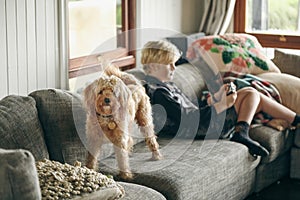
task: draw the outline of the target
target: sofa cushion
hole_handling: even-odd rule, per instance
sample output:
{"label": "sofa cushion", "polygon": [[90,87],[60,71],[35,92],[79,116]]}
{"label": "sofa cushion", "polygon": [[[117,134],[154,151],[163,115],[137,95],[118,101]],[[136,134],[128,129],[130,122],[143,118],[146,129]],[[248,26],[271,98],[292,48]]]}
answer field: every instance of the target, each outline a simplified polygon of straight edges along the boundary
{"label": "sofa cushion", "polygon": [[4,98],[0,101],[0,148],[9,149],[25,149],[30,151],[34,155],[35,159],[39,159],[48,158],[48,152],[43,137],[44,133],[39,120],[37,111],[36,107],[36,103],[32,97],[24,97],[15,95],[11,95]]}
{"label": "sofa cushion", "polygon": [[277,130],[273,128],[265,126],[256,126],[258,127],[251,128],[249,133],[251,138],[256,141],[260,143],[263,146],[270,152],[269,156],[262,158],[262,163],[269,163],[273,161],[278,157],[288,151],[291,147],[293,143],[293,134],[291,133],[287,130],[283,132]]}
{"label": "sofa cushion", "polygon": [[258,166],[256,170],[256,181],[254,187],[255,192],[259,192],[268,186],[269,186],[273,183],[274,183],[280,179],[281,179],[288,176],[290,168],[290,152],[286,152],[286,153],[280,156],[272,162],[268,163],[263,163],[259,165]]}
{"label": "sofa cushion", "polygon": [[298,148],[300,148],[300,129],[299,128],[295,130],[295,132],[294,145]]}
{"label": "sofa cushion", "polygon": [[300,77],[300,55],[299,50],[281,49],[275,49],[274,53],[274,57],[273,62],[278,66],[282,73],[285,73],[290,74],[295,76]]}
{"label": "sofa cushion", "polygon": [[166,199],[163,195],[156,191],[151,188],[145,187],[146,186],[130,183],[122,182],[118,182],[124,189],[125,190],[125,194],[122,200],[133,200],[137,199],[150,200],[166,200]]}
{"label": "sofa cushion", "polygon": [[174,75],[173,81],[189,98],[195,102],[197,102],[197,99],[202,95],[202,91],[207,88],[206,87],[205,82],[199,69],[191,64],[187,63],[177,66]]}
{"label": "sofa cushion", "polygon": [[280,73],[279,68],[264,54],[263,49],[261,45],[258,41],[256,37],[248,34],[234,33],[229,33],[224,35],[206,36],[199,39],[193,42],[187,53],[187,57],[190,59],[194,59],[199,52],[202,55],[204,60],[206,60],[210,66],[214,66],[220,71],[233,71],[243,73],[249,73],[254,75],[267,72],[275,72]]}
{"label": "sofa cushion", "polygon": [[[143,142],[134,147],[134,152],[130,160],[130,165],[135,176],[132,182],[150,187],[160,192],[168,199],[243,199],[251,192],[255,179],[255,169],[260,161],[260,158],[255,158],[248,153],[248,149],[243,145],[233,142],[221,140],[198,140],[172,139],[158,138],[158,139],[164,159],[157,161],[150,161],[151,154]],[[100,161],[102,164],[100,170],[111,174],[117,174],[116,163],[114,156]]]}
{"label": "sofa cushion", "polygon": [[[85,112],[83,109],[80,96],[67,91],[56,89],[50,89],[46,90],[39,90],[30,94],[36,101],[39,117],[44,130],[46,143],[49,151],[49,159],[72,164],[76,160],[84,163],[86,152],[84,145],[85,144]],[[77,151],[71,151],[75,149]]]}
{"label": "sofa cushion", "polygon": [[281,73],[282,74],[274,73],[270,73],[264,73],[257,76],[273,84],[277,89],[280,95],[282,100],[282,104],[291,109],[297,113],[300,113],[300,84],[300,78],[297,77],[289,74]]}
{"label": "sofa cushion", "polygon": [[39,184],[38,177],[35,165],[35,160],[33,156],[29,151],[25,150],[10,150],[0,149],[0,195],[1,199],[20,199],[24,200],[41,199],[41,194]]}
{"label": "sofa cushion", "polygon": [[299,148],[292,148],[291,151],[290,169],[290,176],[291,178],[300,179],[300,150]]}

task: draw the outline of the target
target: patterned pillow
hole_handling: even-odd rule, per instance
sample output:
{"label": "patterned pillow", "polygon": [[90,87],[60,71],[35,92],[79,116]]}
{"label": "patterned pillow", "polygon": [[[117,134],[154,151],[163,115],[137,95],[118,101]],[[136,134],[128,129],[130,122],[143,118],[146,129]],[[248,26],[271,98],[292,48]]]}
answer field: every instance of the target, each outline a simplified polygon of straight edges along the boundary
{"label": "patterned pillow", "polygon": [[280,73],[279,68],[269,59],[264,54],[261,46],[256,37],[248,34],[232,34],[219,35],[215,36],[206,36],[199,39],[192,43],[187,53],[187,57],[192,60],[199,52],[203,57],[203,58],[210,66],[213,65],[221,71],[232,71],[241,73],[260,74],[266,72],[275,72]]}

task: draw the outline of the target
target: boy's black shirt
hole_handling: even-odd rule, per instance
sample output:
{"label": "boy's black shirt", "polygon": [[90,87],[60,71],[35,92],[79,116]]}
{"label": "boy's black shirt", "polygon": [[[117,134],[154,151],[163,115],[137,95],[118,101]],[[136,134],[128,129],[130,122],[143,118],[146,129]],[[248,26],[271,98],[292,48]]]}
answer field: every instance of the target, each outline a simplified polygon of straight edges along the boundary
{"label": "boy's black shirt", "polygon": [[199,105],[195,105],[174,83],[170,82],[162,82],[154,77],[150,76],[146,76],[144,85],[146,92],[150,99],[152,105],[159,105],[164,108],[165,112],[161,109],[153,109],[153,114],[154,122],[155,126],[161,129],[156,131],[167,133],[174,135],[180,132],[184,131],[184,137],[195,137],[198,131],[201,135],[205,135],[211,120],[212,112],[216,112],[213,106],[207,105],[206,101],[199,101]]}

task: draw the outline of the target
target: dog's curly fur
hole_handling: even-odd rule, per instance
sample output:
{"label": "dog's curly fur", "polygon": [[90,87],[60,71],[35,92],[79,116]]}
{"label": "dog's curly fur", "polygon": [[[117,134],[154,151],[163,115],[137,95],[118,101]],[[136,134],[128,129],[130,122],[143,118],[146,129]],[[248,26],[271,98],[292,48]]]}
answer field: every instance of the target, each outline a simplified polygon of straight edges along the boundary
{"label": "dog's curly fur", "polygon": [[84,97],[84,104],[86,108],[87,114],[86,131],[87,137],[88,153],[86,162],[86,166],[92,169],[96,169],[97,161],[97,157],[99,156],[101,145],[106,142],[109,141],[113,143],[117,161],[121,178],[126,179],[131,179],[133,175],[132,174],[129,165],[129,158],[128,153],[132,150],[133,141],[130,134],[133,123],[136,122],[144,136],[147,144],[152,153],[152,160],[160,160],[162,157],[159,151],[159,146],[156,140],[153,123],[151,106],[149,98],[145,92],[144,88],[139,81],[133,75],[120,71],[116,66],[108,66],[99,79],[95,81],[86,87],[83,93]]}

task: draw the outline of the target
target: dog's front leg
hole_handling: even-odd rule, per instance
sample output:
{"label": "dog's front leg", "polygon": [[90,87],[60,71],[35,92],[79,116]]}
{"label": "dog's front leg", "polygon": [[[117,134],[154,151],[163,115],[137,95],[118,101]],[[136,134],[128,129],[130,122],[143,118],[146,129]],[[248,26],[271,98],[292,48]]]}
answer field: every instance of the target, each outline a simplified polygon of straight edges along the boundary
{"label": "dog's front leg", "polygon": [[98,169],[98,157],[100,154],[100,152],[101,146],[96,147],[95,145],[91,144],[89,144],[88,149],[86,160],[86,167],[90,169],[93,169],[97,171]]}
{"label": "dog's front leg", "polygon": [[100,130],[98,125],[92,120],[89,120],[88,118],[86,130],[87,146],[87,151],[88,151],[86,159],[86,166],[87,168],[97,170],[98,166],[98,157],[100,154],[101,147],[103,142],[103,137],[100,136]]}
{"label": "dog's front leg", "polygon": [[92,152],[91,154],[89,150],[86,158],[86,166],[87,168],[97,170],[97,158]]}
{"label": "dog's front leg", "polygon": [[119,174],[121,178],[125,180],[129,180],[133,178],[133,176],[130,169],[129,164],[129,157],[127,148],[116,146],[118,145],[114,145],[114,149],[118,166],[119,170]]}

